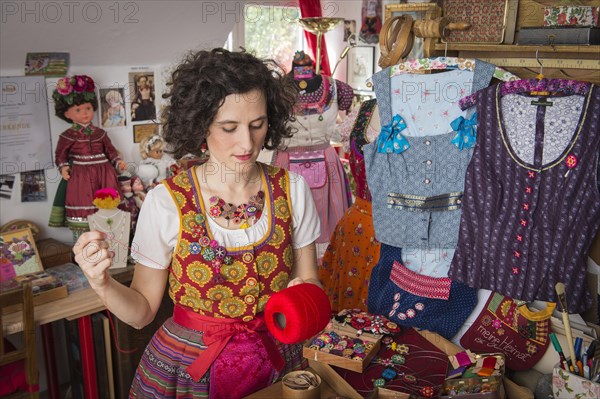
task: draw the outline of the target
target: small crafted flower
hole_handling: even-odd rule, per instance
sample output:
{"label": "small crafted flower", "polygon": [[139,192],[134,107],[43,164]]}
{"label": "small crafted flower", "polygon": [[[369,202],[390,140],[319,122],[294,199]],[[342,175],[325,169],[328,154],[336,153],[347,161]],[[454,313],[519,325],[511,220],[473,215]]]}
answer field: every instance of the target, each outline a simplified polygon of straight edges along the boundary
{"label": "small crafted flower", "polygon": [[201,224],[205,222],[205,218],[203,214],[197,214],[195,217],[195,221],[199,224]]}
{"label": "small crafted flower", "polygon": [[528,203],[524,203],[523,205],[523,209],[525,210],[529,210],[530,209],[530,205]]}
{"label": "small crafted flower", "polygon": [[416,311],[413,309],[409,309],[406,311],[406,315],[410,318],[414,318],[416,315]]}
{"label": "small crafted flower", "polygon": [[531,171],[528,172],[528,177],[532,179],[535,178],[535,172]]}
{"label": "small crafted flower", "polygon": [[70,94],[73,90],[73,88],[71,85],[70,80],[67,76],[66,78],[59,79],[57,83],[57,92],[62,95],[66,95]]}
{"label": "small crafted flower", "polygon": [[209,244],[211,246],[209,247],[215,248],[220,245],[219,244],[216,240],[211,240]]}
{"label": "small crafted flower", "polygon": [[201,247],[199,243],[191,243],[189,248],[190,252],[190,253],[195,255],[200,253],[202,247]]}
{"label": "small crafted flower", "polygon": [[520,272],[519,268],[515,267],[512,268],[512,272],[514,275],[518,275]]}
{"label": "small crafted flower", "polygon": [[497,319],[496,319],[494,320],[493,320],[492,324],[494,328],[499,329],[502,325],[502,324],[501,320]]}
{"label": "small crafted flower", "polygon": [[221,208],[215,205],[210,207],[209,212],[212,217],[218,217],[220,216],[222,212]]}
{"label": "small crafted flower", "polygon": [[569,169],[572,169],[576,167],[578,163],[578,160],[576,156],[572,154],[571,154],[569,155],[568,155],[565,161],[566,165]]}
{"label": "small crafted flower", "polygon": [[520,224],[524,227],[528,226],[527,225],[527,221],[523,219],[520,221]]}
{"label": "small crafted flower", "polygon": [[415,304],[415,308],[420,311],[424,310],[425,306],[424,304],[419,302]]}
{"label": "small crafted flower", "polygon": [[527,352],[532,355],[538,352],[538,348],[534,343],[533,345],[530,341],[526,341],[527,345]]}
{"label": "small crafted flower", "polygon": [[397,346],[396,351],[397,352],[401,354],[405,355],[409,353],[409,348],[407,345],[403,344]]}
{"label": "small crafted flower", "polygon": [[212,267],[220,270],[220,268],[222,265],[222,261],[220,259],[216,258],[217,259],[212,260]]}
{"label": "small crafted flower", "polygon": [[402,320],[406,320],[407,319],[407,315],[405,313],[399,312],[397,315],[398,319]]}
{"label": "small crafted flower", "polygon": [[361,235],[362,234],[364,230],[363,229],[362,224],[360,224],[356,227],[355,231],[357,235]]}
{"label": "small crafted flower", "polygon": [[393,298],[395,302],[399,301],[400,299],[400,293],[396,293],[394,296],[394,298]]}
{"label": "small crafted flower", "polygon": [[388,318],[389,317],[391,318],[396,313],[396,309],[392,309],[388,314]]}
{"label": "small crafted flower", "polygon": [[196,225],[193,229],[192,234],[194,237],[203,236],[205,235],[206,231],[204,227]]}
{"label": "small crafted flower", "polygon": [[225,265],[229,265],[233,264],[234,260],[232,256],[228,255],[227,255],[223,258],[223,262]]}
{"label": "small crafted flower", "polygon": [[86,75],[82,75],[86,83],[86,91],[89,92],[94,92],[95,88],[95,84],[92,78]]}
{"label": "small crafted flower", "polygon": [[206,247],[208,246],[210,242],[210,238],[208,236],[204,236],[200,238],[199,242],[202,247]]}
{"label": "small crafted flower", "polygon": [[87,82],[85,78],[85,76],[79,76],[81,75],[73,77],[75,80],[73,88],[75,92],[80,93],[86,90],[87,86]]}
{"label": "small crafted flower", "polygon": [[402,355],[398,354],[394,354],[391,358],[392,363],[399,365],[401,365],[405,364],[406,360],[406,358]]}
{"label": "small crafted flower", "polygon": [[353,267],[351,270],[352,275],[357,275],[358,273],[358,271],[356,267]]}
{"label": "small crafted flower", "polygon": [[527,194],[531,194],[532,192],[532,188],[528,186],[525,190]]}
{"label": "small crafted flower", "polygon": [[351,287],[347,287],[345,293],[344,291],[344,296],[347,297],[353,297],[354,293]]}
{"label": "small crafted flower", "polygon": [[505,332],[504,328],[498,328],[496,332],[499,336],[503,336]]}
{"label": "small crafted flower", "polygon": [[226,251],[225,247],[221,246],[217,246],[214,248],[215,256],[219,259],[224,259],[225,255],[226,255]]}
{"label": "small crafted flower", "polygon": [[354,246],[353,249],[353,254],[356,256],[360,255],[360,248],[358,246]]}
{"label": "small crafted flower", "polygon": [[432,387],[430,386],[426,386],[421,389],[421,395],[427,398],[429,398],[433,397],[434,393],[434,391]]}

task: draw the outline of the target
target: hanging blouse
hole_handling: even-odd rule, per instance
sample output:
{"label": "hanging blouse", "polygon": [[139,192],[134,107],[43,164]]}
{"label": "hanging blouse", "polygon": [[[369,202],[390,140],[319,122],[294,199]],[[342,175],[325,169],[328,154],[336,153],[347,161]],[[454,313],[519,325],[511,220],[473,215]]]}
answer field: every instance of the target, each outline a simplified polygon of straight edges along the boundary
{"label": "hanging blouse", "polygon": [[479,288],[486,288],[510,297],[527,301],[539,300],[556,302],[555,286],[558,281],[565,284],[570,313],[585,311],[592,303],[585,283],[587,254],[593,238],[600,225],[600,193],[598,189],[600,146],[600,90],[594,85],[585,96],[575,95],[542,99],[516,94],[501,96],[502,85],[481,90],[477,97],[478,135],[473,157],[467,171],[458,245],[449,273],[451,278]]}

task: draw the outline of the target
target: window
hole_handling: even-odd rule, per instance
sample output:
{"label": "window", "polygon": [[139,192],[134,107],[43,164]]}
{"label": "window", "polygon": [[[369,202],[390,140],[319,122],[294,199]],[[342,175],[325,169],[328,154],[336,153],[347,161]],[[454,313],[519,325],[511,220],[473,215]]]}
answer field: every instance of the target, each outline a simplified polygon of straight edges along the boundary
{"label": "window", "polygon": [[295,52],[306,48],[304,31],[296,21],[300,16],[300,11],[298,7],[292,6],[248,4],[244,6],[243,18],[234,26],[234,30],[230,35],[226,47],[231,50],[237,50],[242,46],[260,58],[271,58],[278,62],[286,71],[290,70],[293,57]]}

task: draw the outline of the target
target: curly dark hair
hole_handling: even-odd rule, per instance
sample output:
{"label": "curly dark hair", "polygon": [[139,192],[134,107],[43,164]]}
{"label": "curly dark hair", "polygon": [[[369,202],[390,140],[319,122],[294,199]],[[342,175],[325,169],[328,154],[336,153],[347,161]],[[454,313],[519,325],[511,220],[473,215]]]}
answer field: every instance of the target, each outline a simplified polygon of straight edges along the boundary
{"label": "curly dark hair", "polygon": [[91,103],[95,112],[98,107],[98,102],[95,94],[92,100],[83,97],[83,95],[74,95],[71,105],[64,100],[58,98],[54,98],[55,104],[55,112],[56,116],[69,123],[73,123],[73,120],[65,116],[64,113],[74,106],[81,105],[85,103]]}
{"label": "curly dark hair", "polygon": [[292,137],[292,129],[287,123],[294,120],[294,107],[297,97],[297,90],[294,86],[293,79],[286,75],[274,60],[261,60],[243,49],[239,52],[231,52],[222,48],[216,48],[210,51],[201,51],[190,53],[172,74],[172,80],[167,84],[171,90],[162,97],[170,100],[170,104],[164,108],[162,115],[163,125],[163,137],[170,147],[169,151],[177,160],[188,153],[199,155],[208,134],[209,128],[227,95],[248,93],[253,90],[259,90],[266,96],[268,127],[265,143],[266,149],[277,149],[284,138]]}

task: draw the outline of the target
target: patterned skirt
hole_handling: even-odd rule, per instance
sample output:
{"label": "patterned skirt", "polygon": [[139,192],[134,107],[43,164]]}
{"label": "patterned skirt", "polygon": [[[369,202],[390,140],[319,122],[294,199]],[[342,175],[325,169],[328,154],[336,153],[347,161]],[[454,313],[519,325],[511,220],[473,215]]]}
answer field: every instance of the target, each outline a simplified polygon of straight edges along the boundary
{"label": "patterned skirt", "polygon": [[338,224],[323,258],[322,265],[319,271],[319,277],[331,302],[332,310],[337,311],[344,309],[359,309],[367,311],[368,286],[372,268],[376,265],[379,259],[380,245],[375,238],[371,209],[371,202],[357,197],[355,202],[347,211]]}
{"label": "patterned skirt", "polygon": [[[202,332],[186,328],[176,323],[170,317],[155,334],[145,349],[134,377],[128,398],[161,398],[165,399],[228,398],[233,399],[247,395],[253,392],[246,392],[238,396],[230,392],[210,392],[210,370],[198,381],[194,381],[185,370],[207,348],[202,341]],[[287,372],[306,367],[306,360],[302,358],[302,345],[285,345],[278,343],[279,349],[286,363],[285,368],[278,374],[274,369],[269,383],[273,383]],[[237,373],[238,385],[242,383],[241,376],[245,375],[251,378],[252,374],[251,370],[246,370],[245,373]],[[259,386],[256,390],[263,388]]]}

